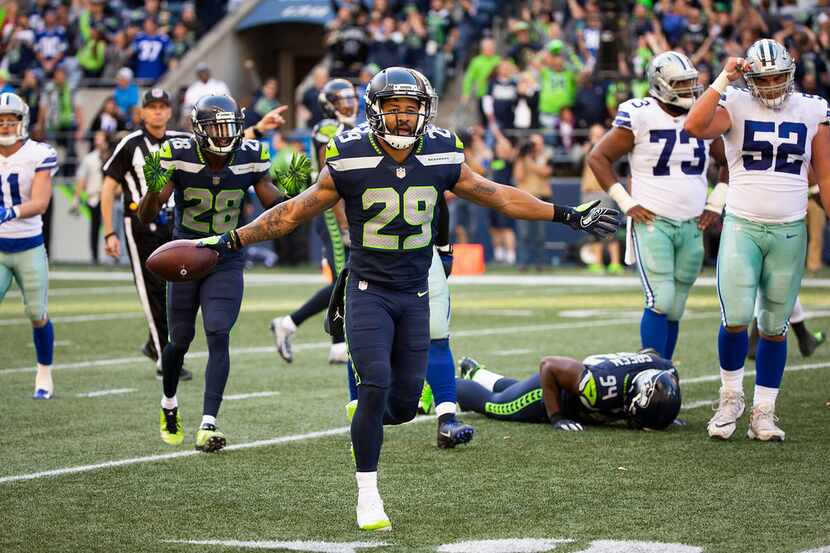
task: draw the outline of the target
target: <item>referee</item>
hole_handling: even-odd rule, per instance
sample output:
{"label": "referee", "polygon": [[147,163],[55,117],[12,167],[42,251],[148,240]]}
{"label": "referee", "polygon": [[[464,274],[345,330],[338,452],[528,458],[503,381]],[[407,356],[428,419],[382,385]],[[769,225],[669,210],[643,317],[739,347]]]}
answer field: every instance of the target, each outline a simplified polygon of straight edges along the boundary
{"label": "referee", "polygon": [[[105,233],[105,252],[116,259],[121,256],[121,245],[113,224],[113,204],[116,190],[120,187],[124,204],[124,226],[127,248],[137,290],[149,327],[149,337],[141,352],[157,364],[156,378],[161,378],[159,354],[168,342],[168,328],[166,314],[166,282],[145,268],[145,262],[152,252],[161,245],[172,240],[173,217],[171,205],[166,206],[152,223],[145,225],[140,222],[137,212],[138,203],[147,190],[143,172],[144,159],[149,153],[157,151],[162,143],[169,138],[190,136],[186,133],[166,129],[172,113],[169,95],[162,88],[152,88],[143,95],[141,113],[142,127],[124,137],[115,148],[112,155],[103,166],[104,182],[101,194],[102,217]],[[180,377],[183,381],[192,379],[192,373],[183,368]]]}

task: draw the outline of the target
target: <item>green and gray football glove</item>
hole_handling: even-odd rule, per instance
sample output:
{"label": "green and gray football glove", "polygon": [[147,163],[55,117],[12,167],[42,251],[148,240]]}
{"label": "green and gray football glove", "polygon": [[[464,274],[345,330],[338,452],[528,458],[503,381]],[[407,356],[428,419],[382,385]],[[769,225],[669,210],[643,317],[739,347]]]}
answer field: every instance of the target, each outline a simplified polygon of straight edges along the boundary
{"label": "green and gray football glove", "polygon": [[304,153],[293,153],[287,158],[278,161],[272,166],[271,175],[274,182],[284,193],[289,198],[298,195],[311,185],[311,161]]}
{"label": "green and gray football glove", "polygon": [[620,225],[620,213],[613,209],[599,207],[600,201],[596,200],[592,202],[587,202],[575,207],[562,206],[558,205],[555,208],[553,221],[566,224],[574,229],[588,232],[597,238],[604,238],[615,233]]}
{"label": "green and gray football glove", "polygon": [[145,157],[143,169],[145,180],[149,192],[153,192],[158,193],[162,191],[169,181],[176,168],[172,166],[166,170],[161,167],[160,152],[156,151]]}

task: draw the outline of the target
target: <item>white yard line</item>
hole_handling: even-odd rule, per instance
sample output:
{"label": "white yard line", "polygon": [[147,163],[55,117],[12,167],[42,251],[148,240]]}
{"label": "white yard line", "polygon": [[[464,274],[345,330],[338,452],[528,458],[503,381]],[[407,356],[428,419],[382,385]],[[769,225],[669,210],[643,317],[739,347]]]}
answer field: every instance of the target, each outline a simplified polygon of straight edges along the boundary
{"label": "white yard line", "polygon": [[[139,457],[129,458],[93,464],[75,466],[24,474],[0,477],[0,484],[31,480],[69,474],[74,474],[137,464],[152,463],[197,455],[202,453],[194,449],[190,449],[171,453]],[[231,445],[225,448],[224,451],[231,451],[258,448],[326,437],[347,434],[350,430],[350,426],[345,426],[326,430],[278,437]],[[436,416],[418,416],[407,425],[425,421],[435,420]]]}
{"label": "white yard line", "polygon": [[[120,312],[114,313],[87,315],[57,316],[49,318],[55,323],[67,323],[90,322],[144,318],[144,314],[140,312]],[[10,319],[0,319],[0,326],[11,326],[30,322],[28,318],[12,318]]]}
{"label": "white yard line", "polygon": [[276,391],[263,391],[259,392],[255,392],[242,394],[236,394],[228,395],[223,397],[223,401],[228,401],[249,399],[253,398],[268,397],[280,395],[280,392]]}
{"label": "white yard line", "polygon": [[110,395],[119,395],[131,393],[137,391],[137,389],[129,388],[123,388],[121,389],[113,389],[96,391],[81,393],[76,394],[76,397],[91,398]]}
{"label": "white yard line", "polygon": [[681,408],[683,410],[690,410],[709,405],[712,405],[719,400],[715,399],[709,399],[707,400],[703,400],[695,401],[683,404]]}
{"label": "white yard line", "polygon": [[509,350],[503,350],[491,353],[491,355],[498,356],[504,356],[519,355],[529,353],[534,350],[528,349],[511,349]]}

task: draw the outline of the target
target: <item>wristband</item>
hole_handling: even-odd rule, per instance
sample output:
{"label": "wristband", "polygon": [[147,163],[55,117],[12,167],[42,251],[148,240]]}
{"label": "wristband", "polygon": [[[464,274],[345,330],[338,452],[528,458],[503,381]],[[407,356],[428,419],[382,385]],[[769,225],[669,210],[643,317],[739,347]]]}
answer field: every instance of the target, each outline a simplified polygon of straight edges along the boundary
{"label": "wristband", "polygon": [[714,89],[720,95],[724,94],[726,89],[729,84],[729,80],[727,74],[724,69],[715,80],[710,84],[710,88]]}
{"label": "wristband", "polygon": [[808,189],[808,194],[811,195],[819,194],[820,190],[818,183],[813,185],[810,185]]}
{"label": "wristband", "polygon": [[105,242],[107,241],[109,237],[113,236],[117,236],[118,233],[113,231],[114,232],[107,233],[104,237]]}
{"label": "wristband", "polygon": [[252,131],[253,134],[256,139],[261,139],[264,135],[257,127],[256,125],[255,125],[251,127]]}
{"label": "wristband", "polygon": [[567,224],[570,220],[575,211],[573,208],[566,206],[554,205],[554,213],[552,218],[552,222],[563,223]]}
{"label": "wristband", "polygon": [[452,244],[448,244],[446,245],[436,246],[437,251],[442,254],[450,254],[450,256],[453,252]]}
{"label": "wristband", "polygon": [[623,213],[627,213],[634,206],[638,205],[629,194],[621,183],[617,182],[608,189],[608,194],[617,204]]}
{"label": "wristband", "polygon": [[704,209],[710,211],[720,214],[722,213],[726,200],[728,189],[728,184],[720,181],[709,195]]}

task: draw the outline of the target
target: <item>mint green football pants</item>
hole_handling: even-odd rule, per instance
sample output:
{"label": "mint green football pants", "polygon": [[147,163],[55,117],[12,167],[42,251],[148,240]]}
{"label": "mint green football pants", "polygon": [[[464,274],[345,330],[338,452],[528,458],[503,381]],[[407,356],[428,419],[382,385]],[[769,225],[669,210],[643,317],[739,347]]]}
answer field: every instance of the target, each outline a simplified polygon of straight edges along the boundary
{"label": "mint green football pants", "polygon": [[758,301],[758,324],[760,332],[769,336],[783,335],[788,327],[788,320],[799,292],[805,264],[807,237],[805,220],[789,223],[773,224],[759,223],[729,214],[725,218],[719,249],[717,269],[717,287],[721,310],[722,321],[725,326],[745,326],[751,322],[755,310],[756,294]]}
{"label": "mint green football pants", "polygon": [[48,261],[46,251],[43,245],[41,245],[21,252],[13,253],[0,252],[0,303],[2,301],[11,284],[13,277],[22,293],[26,316],[33,322],[45,319],[47,314],[48,274]]}
{"label": "mint green football pants", "polygon": [[644,291],[646,308],[665,315],[669,321],[679,321],[682,317],[690,290],[701,271],[704,254],[702,234],[698,227],[698,219],[692,219],[683,222],[658,216],[651,224],[635,223],[633,227],[634,249]]}

